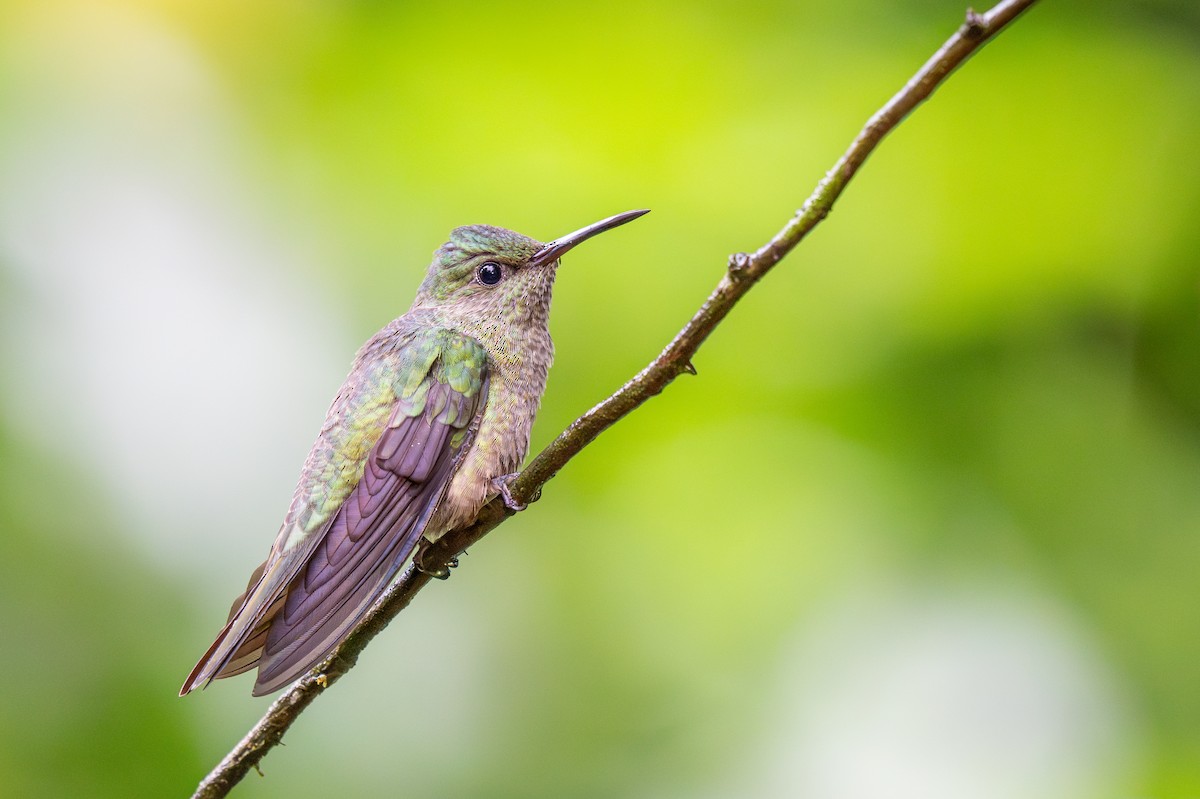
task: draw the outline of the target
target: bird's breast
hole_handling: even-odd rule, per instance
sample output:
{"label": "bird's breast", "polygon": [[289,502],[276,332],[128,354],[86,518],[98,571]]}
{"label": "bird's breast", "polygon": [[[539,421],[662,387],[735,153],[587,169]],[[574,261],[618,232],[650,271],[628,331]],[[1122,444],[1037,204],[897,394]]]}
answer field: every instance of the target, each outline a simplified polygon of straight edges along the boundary
{"label": "bird's breast", "polygon": [[471,522],[479,511],[497,492],[492,483],[495,477],[516,472],[528,451],[531,431],[544,390],[553,352],[552,344],[547,333],[542,336],[528,338],[516,346],[499,351],[490,347],[488,393],[485,408],[472,442],[448,489],[439,511],[427,529],[426,537],[435,540],[446,532]]}

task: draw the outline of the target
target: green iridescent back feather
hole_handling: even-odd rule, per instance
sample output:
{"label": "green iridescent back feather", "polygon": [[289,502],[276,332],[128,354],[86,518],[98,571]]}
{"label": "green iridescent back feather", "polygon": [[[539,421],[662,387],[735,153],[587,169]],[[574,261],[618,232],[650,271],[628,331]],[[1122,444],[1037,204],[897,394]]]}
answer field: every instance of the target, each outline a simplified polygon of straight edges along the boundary
{"label": "green iridescent back feather", "polygon": [[293,529],[282,549],[290,549],[301,538],[323,528],[361,479],[367,455],[378,440],[393,411],[411,417],[422,414],[430,386],[430,369],[438,362],[437,378],[470,398],[480,391],[488,352],[476,342],[446,328],[427,328],[407,320],[408,324],[391,324],[369,341],[361,350],[351,374],[332,404],[324,426],[304,468],[285,526]]}
{"label": "green iridescent back feather", "polygon": [[[335,399],[305,465],[290,510],[268,559],[253,576],[245,594],[235,603],[226,626],[184,684],[184,693],[211,679],[241,672],[263,659],[255,694],[267,692],[296,677],[327,649],[327,640],[297,641],[293,650],[278,658],[262,647],[284,630],[298,630],[292,624],[276,630],[281,600],[292,595],[288,584],[308,585],[312,576],[304,570],[320,547],[329,545],[326,535],[353,493],[362,486],[368,459],[381,457],[378,445],[387,429],[435,424],[450,429],[446,450],[430,452],[431,464],[441,461],[439,482],[418,489],[428,507],[414,506],[406,522],[382,540],[378,576],[384,585],[398,564],[391,559],[405,560],[448,486],[459,451],[483,407],[488,355],[479,343],[452,329],[421,324],[409,314],[387,326],[361,348],[352,370]],[[336,606],[329,640],[336,640],[364,608],[362,597]],[[390,550],[386,544],[397,533],[410,542],[403,552]],[[386,458],[390,469],[405,462],[405,452]],[[337,588],[352,592],[355,584],[338,582]],[[358,523],[356,535],[371,534]],[[322,555],[316,562],[330,564],[329,555]],[[273,643],[286,648],[289,637]],[[450,390],[432,391],[436,385]]]}

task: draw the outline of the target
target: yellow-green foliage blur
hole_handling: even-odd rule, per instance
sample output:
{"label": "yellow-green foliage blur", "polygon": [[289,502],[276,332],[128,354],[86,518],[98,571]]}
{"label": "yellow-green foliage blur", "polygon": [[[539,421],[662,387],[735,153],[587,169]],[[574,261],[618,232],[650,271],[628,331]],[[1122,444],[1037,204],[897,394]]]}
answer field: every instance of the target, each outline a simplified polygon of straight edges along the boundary
{"label": "yellow-green foliage blur", "polygon": [[[1200,13],[1192,0],[1063,0],[1039,5],[979,53],[879,148],[824,225],[737,307],[678,382],[571,462],[535,506],[471,551],[450,580],[423,593],[234,795],[244,797],[763,797],[975,799],[1179,798],[1200,796]],[[647,206],[654,213],[569,254],[560,273],[551,325],[559,350],[533,440],[536,449],[652,359],[716,284],[729,253],[756,248],[780,228],[867,120],[961,22],[961,0],[433,4],[323,1],[9,0],[0,5],[0,789],[4,798],[184,796],[265,709],[242,677],[180,700],[175,692],[273,539],[308,447],[359,343],[407,307],[432,253],[455,225],[489,222],[547,240],[612,213]]]}

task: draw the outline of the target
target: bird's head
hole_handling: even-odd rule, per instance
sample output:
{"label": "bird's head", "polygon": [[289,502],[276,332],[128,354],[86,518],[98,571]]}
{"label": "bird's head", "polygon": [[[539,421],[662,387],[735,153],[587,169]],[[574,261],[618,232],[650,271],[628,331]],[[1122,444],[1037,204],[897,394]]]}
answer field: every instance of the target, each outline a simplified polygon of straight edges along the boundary
{"label": "bird's head", "polygon": [[546,244],[507,229],[485,225],[473,225],[453,229],[449,240],[436,251],[426,277],[419,289],[413,308],[432,308],[453,309],[469,315],[477,322],[503,318],[510,319],[544,318],[548,310],[554,277],[562,255],[584,240],[644,215],[647,209],[622,213],[593,224]]}

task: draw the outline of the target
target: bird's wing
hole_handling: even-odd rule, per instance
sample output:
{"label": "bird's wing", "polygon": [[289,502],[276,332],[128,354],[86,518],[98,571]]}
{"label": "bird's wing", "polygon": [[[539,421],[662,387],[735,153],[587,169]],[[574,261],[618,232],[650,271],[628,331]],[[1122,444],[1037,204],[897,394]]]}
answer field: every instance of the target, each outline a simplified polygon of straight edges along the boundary
{"label": "bird's wing", "polygon": [[[229,676],[259,666],[255,695],[269,693],[297,678],[327,655],[370,606],[410,556],[442,498],[478,426],[487,396],[487,353],[477,342],[452,331],[440,329],[414,335],[388,367],[377,369],[367,379],[380,382],[381,390],[342,390],[305,469],[293,506],[269,557],[231,613],[229,622],[184,685],[184,693],[214,678]],[[350,480],[337,479],[349,472]]]}

